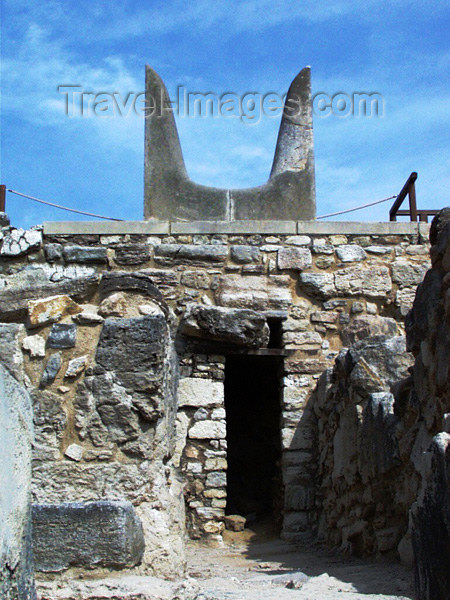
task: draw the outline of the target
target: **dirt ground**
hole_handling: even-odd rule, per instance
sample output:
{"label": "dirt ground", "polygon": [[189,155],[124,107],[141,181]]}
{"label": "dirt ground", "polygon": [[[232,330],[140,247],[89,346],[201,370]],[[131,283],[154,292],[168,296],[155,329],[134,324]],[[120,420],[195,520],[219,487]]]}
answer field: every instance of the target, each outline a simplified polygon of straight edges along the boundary
{"label": "dirt ground", "polygon": [[186,579],[171,582],[152,577],[120,573],[105,578],[91,579],[82,577],[64,576],[57,581],[38,581],[38,600],[413,600],[413,577],[411,572],[400,565],[383,562],[375,562],[343,557],[340,553],[313,544],[294,545],[285,543],[266,530],[255,532],[246,529],[243,533],[225,532],[224,543],[219,547],[211,547],[192,541],[188,542],[187,551],[188,566]]}
{"label": "dirt ground", "polygon": [[210,548],[191,541],[188,546],[188,576],[195,580],[201,590],[195,600],[362,600],[413,600],[413,574],[400,565],[382,562],[371,562],[350,558],[346,559],[341,554],[313,545],[294,546],[268,535],[254,535],[250,532],[239,534],[226,532],[224,546],[220,548]]}

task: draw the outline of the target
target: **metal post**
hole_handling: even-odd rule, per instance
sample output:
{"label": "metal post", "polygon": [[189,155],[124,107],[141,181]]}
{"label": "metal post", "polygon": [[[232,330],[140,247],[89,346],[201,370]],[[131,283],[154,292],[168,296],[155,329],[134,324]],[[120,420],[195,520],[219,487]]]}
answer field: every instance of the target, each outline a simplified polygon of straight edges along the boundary
{"label": "metal post", "polygon": [[4,185],[0,185],[0,212],[6,212],[6,186]]}

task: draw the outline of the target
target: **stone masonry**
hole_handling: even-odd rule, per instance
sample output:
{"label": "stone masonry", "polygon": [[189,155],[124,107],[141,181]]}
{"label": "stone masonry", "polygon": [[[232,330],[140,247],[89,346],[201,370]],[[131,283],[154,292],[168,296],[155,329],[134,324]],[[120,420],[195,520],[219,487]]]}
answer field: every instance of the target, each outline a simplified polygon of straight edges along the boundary
{"label": "stone masonry", "polygon": [[20,340],[31,394],[34,400],[37,437],[34,459],[34,500],[41,503],[130,500],[142,522],[146,544],[142,566],[147,571],[170,573],[181,568],[184,519],[180,504],[178,470],[183,473],[188,529],[192,537],[217,537],[222,533],[226,500],[226,420],[223,389],[225,355],[231,351],[251,351],[268,345],[267,317],[281,320],[284,363],[282,415],[280,428],[285,495],[283,537],[295,540],[316,520],[314,418],[308,401],[321,373],[332,364],[342,347],[374,333],[394,335],[403,333],[403,320],[429,263],[425,226],[416,224],[332,224],[281,222],[261,223],[149,224],[57,223],[34,230],[33,242],[11,253],[9,241],[15,229],[3,229],[1,318],[25,325]]}

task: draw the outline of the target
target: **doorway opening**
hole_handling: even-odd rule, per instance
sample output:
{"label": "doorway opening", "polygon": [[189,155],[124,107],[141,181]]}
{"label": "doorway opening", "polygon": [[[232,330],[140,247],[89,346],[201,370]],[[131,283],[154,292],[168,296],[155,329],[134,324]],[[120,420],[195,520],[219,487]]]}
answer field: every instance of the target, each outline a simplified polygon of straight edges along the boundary
{"label": "doorway opening", "polygon": [[281,469],[281,444],[280,431],[282,358],[278,356],[244,355],[228,355],[225,365],[225,402],[227,429],[227,499],[226,514],[238,514],[246,517],[249,527],[254,522],[267,522],[279,532],[281,525],[283,502],[283,491]]}

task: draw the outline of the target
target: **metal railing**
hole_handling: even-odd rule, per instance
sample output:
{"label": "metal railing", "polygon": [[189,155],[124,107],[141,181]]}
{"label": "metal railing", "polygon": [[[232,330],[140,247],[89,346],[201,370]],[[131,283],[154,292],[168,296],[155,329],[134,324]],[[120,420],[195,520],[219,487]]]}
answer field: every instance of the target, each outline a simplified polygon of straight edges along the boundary
{"label": "metal railing", "polygon": [[[415,186],[415,182],[418,176],[416,172],[412,172],[397,197],[389,212],[390,221],[396,221],[398,216],[409,216],[412,222],[420,221],[424,222],[428,222],[428,217],[438,214],[439,210],[425,209],[417,209]],[[409,210],[399,210],[399,209],[406,197],[408,195],[409,205]]]}

